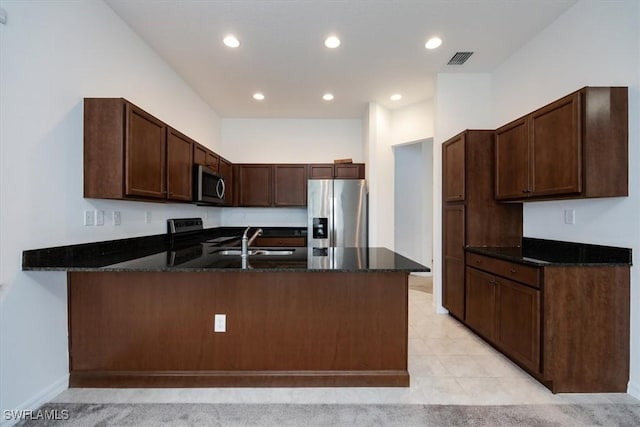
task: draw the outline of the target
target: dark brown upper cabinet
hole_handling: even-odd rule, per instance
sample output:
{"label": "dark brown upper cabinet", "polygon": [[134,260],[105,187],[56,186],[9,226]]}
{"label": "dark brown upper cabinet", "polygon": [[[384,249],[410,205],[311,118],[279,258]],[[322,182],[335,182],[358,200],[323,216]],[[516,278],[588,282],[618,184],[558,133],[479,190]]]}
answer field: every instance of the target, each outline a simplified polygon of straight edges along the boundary
{"label": "dark brown upper cabinet", "polygon": [[219,156],[219,164],[218,173],[224,178],[225,186],[225,196],[223,201],[222,206],[232,206],[234,203],[234,183],[233,166],[231,162]]}
{"label": "dark brown upper cabinet", "polygon": [[444,191],[443,198],[445,202],[462,201],[465,199],[465,134],[461,134],[446,142],[443,146],[443,161]]}
{"label": "dark brown upper cabinet", "polygon": [[197,143],[194,143],[193,148],[193,163],[198,165],[202,165],[206,166],[211,169],[215,172],[219,172],[219,167],[220,161],[219,156],[210,150],[203,146]]}
{"label": "dark brown upper cabinet", "polygon": [[628,91],[626,87],[585,87],[496,130],[495,197],[499,200],[532,200],[628,196]]}
{"label": "dark brown upper cabinet", "polygon": [[291,206],[301,206],[303,207],[307,205],[307,164],[277,164],[273,166],[274,180],[274,206],[278,207]]}
{"label": "dark brown upper cabinet", "polygon": [[304,207],[307,203],[307,174],[308,168],[306,164],[235,164],[237,181],[236,185],[237,201],[237,206],[286,207]]}
{"label": "dark brown upper cabinet", "polygon": [[309,164],[309,179],[365,179],[365,165],[362,163],[342,163],[332,164],[328,163],[326,164]]}
{"label": "dark brown upper cabinet", "polygon": [[122,98],[85,98],[84,106],[84,197],[93,198],[159,200],[166,200],[166,181],[167,127],[164,123]]}
{"label": "dark brown upper cabinet", "polygon": [[309,179],[332,179],[334,176],[334,164],[309,164]]}
{"label": "dark brown upper cabinet", "polygon": [[334,164],[334,179],[365,179],[365,171],[364,164],[356,163],[349,164]]}
{"label": "dark brown upper cabinet", "polygon": [[193,151],[194,141],[172,128],[168,128],[167,139],[167,176],[166,180],[167,186],[167,200],[185,201],[188,202],[192,201],[192,185]]}
{"label": "dark brown upper cabinet", "polygon": [[238,206],[257,207],[267,207],[272,206],[273,202],[272,188],[273,174],[273,169],[271,164],[240,164],[235,165],[238,179],[237,185],[238,201]]}

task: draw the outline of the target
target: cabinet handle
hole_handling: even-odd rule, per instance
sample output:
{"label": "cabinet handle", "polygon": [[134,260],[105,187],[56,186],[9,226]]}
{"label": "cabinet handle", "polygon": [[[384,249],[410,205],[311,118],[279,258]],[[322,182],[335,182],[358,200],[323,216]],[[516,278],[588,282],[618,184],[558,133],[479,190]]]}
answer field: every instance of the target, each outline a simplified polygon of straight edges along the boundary
{"label": "cabinet handle", "polygon": [[522,193],[529,193],[529,190],[528,189],[524,189],[523,188]]}
{"label": "cabinet handle", "polygon": [[517,272],[516,269],[510,269],[510,272],[511,274],[515,274]]}

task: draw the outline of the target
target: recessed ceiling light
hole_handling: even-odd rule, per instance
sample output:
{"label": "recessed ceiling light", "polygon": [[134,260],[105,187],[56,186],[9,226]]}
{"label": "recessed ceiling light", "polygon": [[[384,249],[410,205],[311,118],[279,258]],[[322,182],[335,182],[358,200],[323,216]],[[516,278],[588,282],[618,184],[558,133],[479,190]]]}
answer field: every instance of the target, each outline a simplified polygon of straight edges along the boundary
{"label": "recessed ceiling light", "polygon": [[263,94],[259,92],[253,94],[253,98],[260,101],[265,99],[265,98],[264,94]]}
{"label": "recessed ceiling light", "polygon": [[228,35],[224,37],[223,42],[225,45],[231,48],[235,48],[239,47],[240,43],[238,39],[234,36],[232,35]]}
{"label": "recessed ceiling light", "polygon": [[440,38],[436,37],[432,37],[426,42],[425,47],[425,48],[430,49],[434,49],[438,47],[442,44],[442,40]]}
{"label": "recessed ceiling light", "polygon": [[339,38],[335,36],[330,36],[328,37],[327,37],[324,43],[327,48],[332,48],[330,49],[337,48],[340,44],[341,42]]}
{"label": "recessed ceiling light", "polygon": [[392,94],[394,95],[390,96],[390,100],[395,101],[400,101],[398,100],[402,99],[402,95],[400,94]]}
{"label": "recessed ceiling light", "polygon": [[330,93],[325,93],[322,98],[326,101],[330,101],[334,99],[334,95]]}

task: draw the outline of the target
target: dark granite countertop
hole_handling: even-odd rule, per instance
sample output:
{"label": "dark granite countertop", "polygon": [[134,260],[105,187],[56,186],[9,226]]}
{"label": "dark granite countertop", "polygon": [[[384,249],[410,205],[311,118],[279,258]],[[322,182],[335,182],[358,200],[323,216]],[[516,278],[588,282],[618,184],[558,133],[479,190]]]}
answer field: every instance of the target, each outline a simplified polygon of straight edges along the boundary
{"label": "dark granite countertop", "polygon": [[[248,261],[250,268],[242,269],[240,255],[227,255],[223,253],[228,248],[237,249],[243,227],[218,227],[198,232],[174,242],[166,235],[160,235],[23,251],[23,270],[68,271],[144,271],[148,272],[167,271],[196,272],[219,271],[231,272],[244,271],[285,271],[400,272],[427,272],[431,270],[386,248],[332,248],[318,249],[303,247],[272,248],[278,250],[290,250],[290,255],[250,255]],[[266,236],[306,236],[306,229],[297,227],[262,227]]]}
{"label": "dark granite countertop", "polygon": [[532,238],[523,237],[521,247],[467,247],[465,251],[478,254],[539,267],[568,266],[593,266],[616,265],[632,265],[632,251],[628,248],[615,247]]}

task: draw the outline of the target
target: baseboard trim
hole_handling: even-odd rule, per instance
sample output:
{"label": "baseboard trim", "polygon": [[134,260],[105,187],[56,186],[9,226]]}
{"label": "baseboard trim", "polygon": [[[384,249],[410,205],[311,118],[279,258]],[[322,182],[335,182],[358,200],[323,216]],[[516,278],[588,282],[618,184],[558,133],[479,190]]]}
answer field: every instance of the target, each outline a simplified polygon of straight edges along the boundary
{"label": "baseboard trim", "polygon": [[[68,389],[69,381],[69,374],[67,374],[62,377],[45,388],[12,410],[11,413],[19,413],[22,411],[33,411],[51,400],[59,394]],[[5,418],[4,407],[3,410],[0,421],[0,427],[9,427],[21,421],[20,419],[16,419],[6,420]]]}
{"label": "baseboard trim", "polygon": [[381,370],[379,371],[71,371],[68,387],[93,388],[161,388],[238,387],[409,387],[409,373],[405,370]]}
{"label": "baseboard trim", "polygon": [[633,397],[637,399],[640,399],[640,384],[637,383],[632,381],[629,381],[628,386],[627,393]]}

